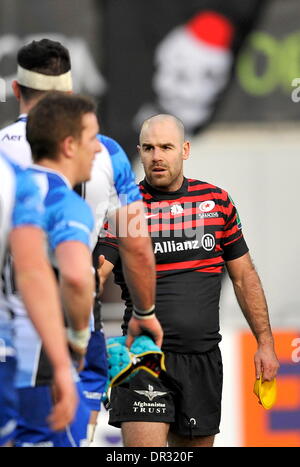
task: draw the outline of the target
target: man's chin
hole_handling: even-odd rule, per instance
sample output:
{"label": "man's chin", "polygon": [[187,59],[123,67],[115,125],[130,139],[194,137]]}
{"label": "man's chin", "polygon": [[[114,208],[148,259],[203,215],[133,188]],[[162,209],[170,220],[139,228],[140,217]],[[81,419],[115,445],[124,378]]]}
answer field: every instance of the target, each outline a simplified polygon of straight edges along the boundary
{"label": "man's chin", "polygon": [[152,178],[148,179],[150,184],[151,185],[155,188],[160,189],[167,189],[169,185],[169,180],[168,182],[167,178],[162,175],[163,176],[159,176],[151,177]]}
{"label": "man's chin", "polygon": [[79,178],[81,179],[76,183],[78,184],[85,183],[91,180],[91,174],[88,175],[87,174],[84,178],[83,176]]}

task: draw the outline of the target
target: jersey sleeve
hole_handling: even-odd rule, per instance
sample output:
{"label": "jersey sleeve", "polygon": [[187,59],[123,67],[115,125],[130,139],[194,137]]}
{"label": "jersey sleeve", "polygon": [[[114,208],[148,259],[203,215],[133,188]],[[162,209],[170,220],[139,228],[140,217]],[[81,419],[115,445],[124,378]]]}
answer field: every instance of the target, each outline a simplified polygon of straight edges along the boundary
{"label": "jersey sleeve", "polygon": [[105,223],[103,228],[98,238],[98,241],[94,251],[94,258],[96,255],[97,259],[100,255],[104,255],[106,259],[115,266],[120,256],[119,253],[118,239],[117,238],[112,231],[108,223]]}
{"label": "jersey sleeve", "polygon": [[227,195],[225,204],[226,208],[226,223],[224,227],[223,235],[221,243],[224,252],[223,256],[225,261],[228,261],[236,259],[246,254],[249,250],[243,235],[242,231],[242,227],[239,215],[235,205],[233,201],[227,193]]}
{"label": "jersey sleeve", "polygon": [[110,155],[113,171],[114,184],[121,206],[125,206],[142,199],[139,188],[135,182],[135,176],[133,172],[129,161],[126,154],[120,145],[116,141],[111,138],[101,135],[100,138],[101,143],[106,147]]}
{"label": "jersey sleeve", "polygon": [[12,215],[12,227],[14,228],[26,225],[32,225],[40,228],[44,228],[44,209],[40,191],[34,180],[28,172],[15,167],[16,179],[16,197],[15,204]]}
{"label": "jersey sleeve", "polygon": [[46,200],[46,211],[48,212],[47,223],[47,231],[51,250],[54,250],[62,243],[70,241],[77,241],[83,243],[90,249],[91,247],[91,236],[94,224],[93,218],[91,210],[85,201],[72,191],[59,189],[51,191]]}

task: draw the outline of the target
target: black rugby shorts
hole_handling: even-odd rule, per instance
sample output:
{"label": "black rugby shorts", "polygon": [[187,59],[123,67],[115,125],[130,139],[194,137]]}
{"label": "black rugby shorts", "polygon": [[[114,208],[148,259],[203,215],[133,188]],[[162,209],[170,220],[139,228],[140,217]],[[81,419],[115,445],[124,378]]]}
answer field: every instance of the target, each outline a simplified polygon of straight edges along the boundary
{"label": "black rugby shorts", "polygon": [[109,424],[117,427],[121,426],[122,422],[138,421],[147,422],[160,422],[170,424],[170,431],[183,437],[206,436],[218,434],[221,414],[221,405],[223,374],[221,354],[219,348],[215,347],[212,351],[201,354],[181,354],[170,352],[165,352],[167,374],[159,378],[154,377],[145,371],[141,371],[129,381],[112,389],[109,410]]}

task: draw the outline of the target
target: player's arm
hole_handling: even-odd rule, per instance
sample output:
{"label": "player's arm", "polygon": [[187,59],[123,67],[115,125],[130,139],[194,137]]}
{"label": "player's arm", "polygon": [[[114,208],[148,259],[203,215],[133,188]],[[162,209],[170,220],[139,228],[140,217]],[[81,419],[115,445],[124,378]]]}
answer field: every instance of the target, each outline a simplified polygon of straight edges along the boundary
{"label": "player's arm", "polygon": [[133,315],[128,325],[128,336],[127,345],[130,346],[135,336],[148,332],[154,339],[157,345],[162,346],[163,332],[159,323],[154,314],[155,288],[156,281],[155,274],[155,262],[152,247],[144,217],[144,209],[139,189],[136,184],[134,175],[127,157],[120,145],[110,138],[102,138],[101,142],[106,146],[110,155],[112,164],[114,185],[122,207],[117,210],[116,228],[125,279],[129,289],[134,306]]}
{"label": "player's arm", "polygon": [[97,272],[99,280],[99,296],[101,297],[103,293],[104,286],[113,270],[114,266],[110,261],[106,260],[104,255],[100,255],[98,258],[98,263]]}
{"label": "player's arm", "polygon": [[30,318],[42,339],[44,346],[54,371],[54,379],[58,394],[58,401],[49,420],[53,429],[61,430],[73,420],[77,404],[77,397],[71,373],[71,364],[68,353],[57,287],[53,272],[45,256],[45,241],[43,231],[33,226],[23,226],[14,229],[10,236],[10,246],[14,261],[17,284]]}
{"label": "player's arm", "polygon": [[[148,233],[148,229],[145,221],[143,204],[140,200],[127,206],[124,206],[118,210],[117,219],[117,231],[119,250],[122,261],[125,279],[130,291],[133,303],[139,309],[148,309],[154,304],[155,298],[156,277],[155,272],[155,263],[151,240]],[[121,230],[126,226],[124,232]]]}
{"label": "player's arm", "polygon": [[61,298],[68,325],[67,331],[69,344],[74,353],[73,357],[78,364],[76,369],[80,370],[90,337],[90,328],[89,323],[92,310],[95,290],[95,280],[90,248],[91,233],[93,228],[93,218],[91,210],[86,203],[71,190],[60,192],[61,196],[57,197],[57,193],[54,189],[48,196],[47,201],[49,206],[47,219],[49,244],[52,252],[54,253],[59,273]]}
{"label": "player's arm", "polygon": [[236,296],[243,313],[257,341],[258,348],[254,358],[256,371],[256,377],[258,378],[262,375],[264,380],[271,381],[276,375],[279,365],[274,349],[274,342],[269,319],[268,309],[264,293],[260,279],[251,260],[249,253],[247,253],[236,259],[227,262],[226,264],[229,275],[232,281]]}
{"label": "player's arm", "polygon": [[83,354],[85,353],[90,334],[89,327],[89,323],[93,302],[95,287],[95,283],[92,265],[91,255],[89,249],[85,244],[78,241],[66,241],[58,245],[55,250],[56,259],[60,273],[60,283],[61,297],[70,328],[69,329],[69,339],[78,353]]}
{"label": "player's arm", "polygon": [[[142,201],[137,201],[119,209],[116,218],[116,230],[118,238],[119,250],[121,256],[124,276],[134,305],[133,315],[128,324],[128,334],[127,345],[130,347],[133,341],[134,337],[143,333],[149,333],[154,339],[158,346],[162,346],[163,334],[161,326],[155,315],[154,310],[156,283],[155,261],[152,246],[144,216],[144,209]],[[127,226],[124,232],[122,230],[123,226]]]}

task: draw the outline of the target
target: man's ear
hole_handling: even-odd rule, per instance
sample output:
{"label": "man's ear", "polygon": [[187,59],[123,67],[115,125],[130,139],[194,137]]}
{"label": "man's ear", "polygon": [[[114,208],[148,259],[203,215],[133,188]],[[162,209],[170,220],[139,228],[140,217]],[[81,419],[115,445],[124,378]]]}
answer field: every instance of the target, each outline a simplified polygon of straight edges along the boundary
{"label": "man's ear", "polygon": [[19,102],[21,98],[21,93],[19,84],[15,79],[12,83],[12,87],[13,93],[15,97]]}
{"label": "man's ear", "polygon": [[189,158],[190,152],[190,143],[189,141],[185,141],[183,145],[183,160],[187,160]]}
{"label": "man's ear", "polygon": [[61,142],[59,146],[60,152],[62,154],[67,158],[73,158],[76,152],[76,143],[77,143],[76,139],[72,136],[68,136],[62,141]]}

